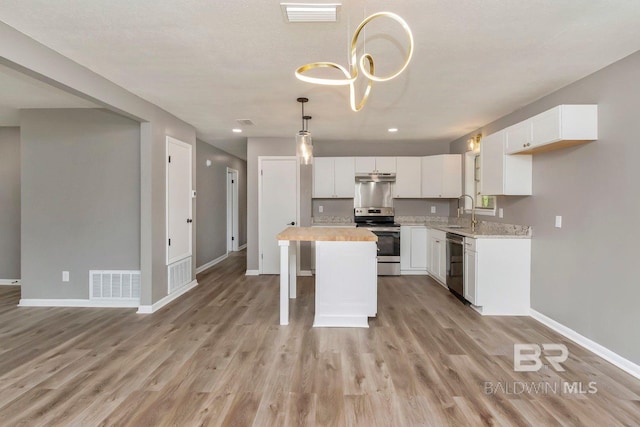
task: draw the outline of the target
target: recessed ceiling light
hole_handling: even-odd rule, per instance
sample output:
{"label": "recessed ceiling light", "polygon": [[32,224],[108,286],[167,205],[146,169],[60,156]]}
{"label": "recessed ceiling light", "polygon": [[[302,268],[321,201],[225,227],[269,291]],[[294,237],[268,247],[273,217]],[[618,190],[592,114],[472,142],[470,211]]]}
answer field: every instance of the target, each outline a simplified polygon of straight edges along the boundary
{"label": "recessed ceiling light", "polygon": [[236,128],[235,128],[231,130],[235,133],[241,133],[242,131],[242,129]]}
{"label": "recessed ceiling light", "polygon": [[336,22],[337,20],[338,12],[341,4],[321,4],[289,3],[280,3],[281,8],[286,21],[294,23],[315,22]]}
{"label": "recessed ceiling light", "polygon": [[390,128],[389,127],[388,132],[393,133],[398,132],[398,128]]}

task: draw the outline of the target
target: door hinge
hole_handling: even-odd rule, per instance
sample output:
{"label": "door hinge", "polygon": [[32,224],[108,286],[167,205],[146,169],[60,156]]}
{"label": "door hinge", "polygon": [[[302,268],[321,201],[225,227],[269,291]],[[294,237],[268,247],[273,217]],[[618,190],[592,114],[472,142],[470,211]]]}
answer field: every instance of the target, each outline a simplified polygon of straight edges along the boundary
{"label": "door hinge", "polygon": [[236,238],[232,236],[231,240],[232,239],[233,242],[235,239]]}
{"label": "door hinge", "polygon": [[171,163],[171,156],[168,156],[168,162]]}
{"label": "door hinge", "polygon": [[260,171],[261,177],[263,174],[263,170]]}
{"label": "door hinge", "polygon": [[261,259],[265,258],[264,257],[262,253],[261,255]]}
{"label": "door hinge", "polygon": [[232,178],[232,184],[236,183],[235,182]]}
{"label": "door hinge", "polygon": [[168,239],[168,244],[170,247],[171,243],[171,239]]}

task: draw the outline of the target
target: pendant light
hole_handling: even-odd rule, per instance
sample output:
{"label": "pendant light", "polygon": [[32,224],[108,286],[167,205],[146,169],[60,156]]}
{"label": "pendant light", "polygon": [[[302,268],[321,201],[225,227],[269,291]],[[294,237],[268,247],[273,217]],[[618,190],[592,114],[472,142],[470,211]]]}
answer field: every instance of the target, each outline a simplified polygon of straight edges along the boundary
{"label": "pendant light", "polygon": [[301,103],[302,117],[302,129],[296,135],[296,154],[299,159],[301,165],[311,165],[313,161],[313,147],[311,134],[308,130],[308,121],[313,117],[304,115],[304,105],[309,99],[301,97],[296,100]]}

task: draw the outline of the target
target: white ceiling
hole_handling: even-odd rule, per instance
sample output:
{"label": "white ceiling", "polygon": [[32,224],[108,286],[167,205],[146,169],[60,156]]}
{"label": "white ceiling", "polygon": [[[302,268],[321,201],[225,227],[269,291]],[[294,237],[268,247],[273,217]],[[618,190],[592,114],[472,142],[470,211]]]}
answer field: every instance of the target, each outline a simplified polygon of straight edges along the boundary
{"label": "white ceiling", "polygon": [[20,122],[19,109],[38,108],[95,108],[97,105],[61,90],[7,67],[0,65],[0,126],[19,126]]}
{"label": "white ceiling", "polygon": [[[300,105],[294,100],[302,95],[310,98],[305,111],[314,118],[308,124],[317,144],[325,140],[383,140],[450,141],[640,49],[640,2],[636,0],[501,0],[343,1],[339,23],[285,24],[278,0],[146,0],[105,2],[93,0],[0,0],[0,20],[194,125],[200,138],[246,159],[246,136],[287,137],[300,130]],[[412,28],[416,43],[414,59],[405,73],[391,82],[375,84],[369,102],[359,114],[349,111],[347,87],[321,87],[298,81],[292,72],[299,66],[314,61],[333,61],[347,66],[347,50],[352,31],[366,15],[387,9],[402,16]],[[396,25],[379,22],[367,27],[366,42],[381,74],[392,70],[404,53],[404,37]],[[230,132],[237,120],[249,118],[256,124],[238,136]],[[387,133],[388,126],[401,129],[393,135]],[[390,32],[390,37],[382,37],[379,31]]]}

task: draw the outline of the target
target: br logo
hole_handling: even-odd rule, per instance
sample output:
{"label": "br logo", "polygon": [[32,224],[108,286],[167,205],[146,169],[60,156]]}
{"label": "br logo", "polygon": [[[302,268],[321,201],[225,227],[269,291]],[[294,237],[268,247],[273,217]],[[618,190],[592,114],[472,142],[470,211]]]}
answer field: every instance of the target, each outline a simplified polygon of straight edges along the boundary
{"label": "br logo", "polygon": [[539,371],[543,365],[541,358],[542,357],[557,371],[566,371],[560,364],[567,360],[569,353],[567,347],[562,344],[542,344],[541,346],[537,344],[514,344],[514,371],[519,372],[530,372]]}

